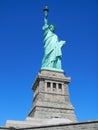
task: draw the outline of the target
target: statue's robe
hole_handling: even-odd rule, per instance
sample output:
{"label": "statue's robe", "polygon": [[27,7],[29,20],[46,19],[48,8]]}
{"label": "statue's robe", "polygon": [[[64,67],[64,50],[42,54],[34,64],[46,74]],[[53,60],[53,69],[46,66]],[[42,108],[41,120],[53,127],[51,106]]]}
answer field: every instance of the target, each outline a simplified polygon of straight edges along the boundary
{"label": "statue's robe", "polygon": [[[44,48],[44,57],[42,63],[42,67],[49,67],[54,68],[55,67],[56,69],[56,66],[60,66],[58,64],[61,62],[59,61],[59,63],[57,62],[58,60],[59,57],[59,60],[62,60],[61,59],[62,54],[61,49],[62,47],[65,43],[65,41],[60,41],[60,43],[56,34],[55,34],[50,30],[48,25],[43,27],[44,37],[44,42],[43,40]],[[59,69],[60,69],[62,68],[57,68]]]}

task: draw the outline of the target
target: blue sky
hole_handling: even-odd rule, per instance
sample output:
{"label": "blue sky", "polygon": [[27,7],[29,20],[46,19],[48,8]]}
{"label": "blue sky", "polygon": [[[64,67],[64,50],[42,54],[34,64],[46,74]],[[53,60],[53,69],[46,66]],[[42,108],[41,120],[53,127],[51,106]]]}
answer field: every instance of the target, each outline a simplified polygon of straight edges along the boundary
{"label": "blue sky", "polygon": [[42,30],[43,22],[43,9],[45,5],[49,5],[49,14],[48,21],[56,26],[56,30],[55,32],[58,36],[60,40],[66,40],[67,44],[62,50],[63,55],[62,60],[62,67],[65,72],[65,75],[71,77],[71,82],[69,85],[70,98],[71,102],[75,108],[75,111],[78,121],[93,120],[98,119],[98,62],[97,58],[98,53],[97,51],[98,47],[97,42],[98,41],[97,30],[98,22],[97,24],[98,17],[97,16],[98,10],[98,0],[56,0],[58,1],[49,0],[0,0],[0,125],[4,125],[7,120],[24,120],[27,116],[32,106],[32,101],[33,93],[31,89],[33,83],[40,69],[44,51],[43,46],[43,37]]}

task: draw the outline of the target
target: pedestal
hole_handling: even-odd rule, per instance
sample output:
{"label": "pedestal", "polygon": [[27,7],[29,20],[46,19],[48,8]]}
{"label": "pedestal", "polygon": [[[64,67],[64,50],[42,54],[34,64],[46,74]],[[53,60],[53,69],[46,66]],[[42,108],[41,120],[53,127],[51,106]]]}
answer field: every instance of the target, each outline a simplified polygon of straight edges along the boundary
{"label": "pedestal", "polygon": [[74,113],[74,109],[70,102],[68,89],[68,85],[70,81],[70,77],[66,77],[63,72],[52,71],[46,70],[41,70],[38,75],[32,87],[33,91],[34,91],[34,95],[33,99],[32,108],[28,116],[31,117],[42,119],[43,118],[48,118],[46,119],[55,118],[65,118],[75,122],[76,121],[76,117]]}

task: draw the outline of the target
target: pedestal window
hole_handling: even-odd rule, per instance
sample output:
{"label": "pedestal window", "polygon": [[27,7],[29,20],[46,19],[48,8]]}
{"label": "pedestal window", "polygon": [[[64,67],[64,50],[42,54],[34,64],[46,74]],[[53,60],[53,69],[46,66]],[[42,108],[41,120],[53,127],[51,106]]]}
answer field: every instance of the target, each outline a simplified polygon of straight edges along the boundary
{"label": "pedestal window", "polygon": [[50,91],[51,89],[51,83],[49,82],[47,82],[47,90]]}
{"label": "pedestal window", "polygon": [[56,91],[56,83],[53,83],[53,91]]}
{"label": "pedestal window", "polygon": [[59,83],[58,85],[58,89],[61,93],[62,89],[62,84]]}

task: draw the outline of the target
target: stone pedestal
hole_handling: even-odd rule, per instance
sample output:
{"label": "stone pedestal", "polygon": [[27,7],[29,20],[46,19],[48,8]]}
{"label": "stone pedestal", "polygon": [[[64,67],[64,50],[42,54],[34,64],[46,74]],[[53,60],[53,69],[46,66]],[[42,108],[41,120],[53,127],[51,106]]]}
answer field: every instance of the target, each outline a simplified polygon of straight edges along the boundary
{"label": "stone pedestal", "polygon": [[32,88],[34,92],[33,103],[32,108],[28,116],[30,117],[42,119],[43,118],[48,118],[46,119],[55,118],[63,118],[68,119],[74,122],[76,121],[76,117],[74,113],[74,109],[70,102],[68,90],[68,84],[70,81],[70,77],[66,77],[63,72],[51,71],[45,70],[41,70],[38,75],[32,87]]}
{"label": "stone pedestal", "polygon": [[[23,121],[7,120],[6,125],[4,128],[4,129],[8,129],[10,130],[10,128],[17,129],[34,130],[32,129],[39,130],[66,130],[82,130],[82,129],[86,130],[90,130],[90,129],[94,130],[98,130],[98,121],[94,121],[78,122],[76,121],[76,117],[74,113],[74,109],[70,102],[69,97],[68,88],[68,84],[70,81],[70,77],[66,77],[63,72],[49,71],[44,70],[40,71],[32,87],[33,91],[34,91],[34,95],[32,108],[27,118]],[[3,130],[3,126],[2,129]]]}

